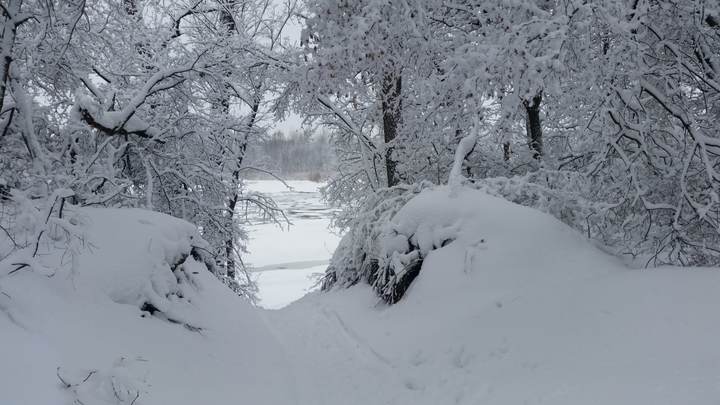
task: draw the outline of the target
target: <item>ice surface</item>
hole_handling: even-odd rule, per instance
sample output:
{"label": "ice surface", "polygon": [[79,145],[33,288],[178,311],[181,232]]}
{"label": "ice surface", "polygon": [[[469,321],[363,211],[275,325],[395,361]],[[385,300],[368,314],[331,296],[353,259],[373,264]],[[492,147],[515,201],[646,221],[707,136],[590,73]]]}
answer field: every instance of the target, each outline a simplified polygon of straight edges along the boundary
{"label": "ice surface", "polygon": [[323,275],[327,265],[319,265],[321,266],[305,267],[290,269],[282,269],[266,270],[258,273],[258,281],[260,288],[260,306],[267,309],[277,309],[282,308],[299,299],[313,290],[317,289],[318,278]]}
{"label": "ice surface", "polygon": [[261,192],[271,196],[286,213],[291,222],[289,226],[280,227],[273,223],[265,223],[248,226],[249,239],[248,245],[249,253],[244,256],[244,262],[250,266],[257,277],[259,288],[260,306],[270,309],[280,308],[300,298],[316,286],[317,274],[324,272],[326,266],[340,238],[330,230],[330,217],[331,211],[321,199],[319,188],[324,184],[307,181],[287,181],[287,186],[280,181],[270,180],[249,181],[248,186],[251,191]]}

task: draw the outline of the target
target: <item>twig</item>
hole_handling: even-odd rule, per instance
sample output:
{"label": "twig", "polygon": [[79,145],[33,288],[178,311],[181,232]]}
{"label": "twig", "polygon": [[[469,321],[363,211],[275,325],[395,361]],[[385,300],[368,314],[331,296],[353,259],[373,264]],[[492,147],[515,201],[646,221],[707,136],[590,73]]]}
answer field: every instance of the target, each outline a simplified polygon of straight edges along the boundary
{"label": "twig", "polygon": [[59,370],[60,370],[60,366],[58,366],[56,370],[56,375],[66,389],[72,387],[72,384],[70,384],[61,377]]}
{"label": "twig", "polygon": [[30,266],[30,265],[26,263],[14,263],[11,265],[17,266],[19,266],[18,267],[8,273],[8,275],[11,275],[17,272],[22,269],[27,267],[28,269]]}

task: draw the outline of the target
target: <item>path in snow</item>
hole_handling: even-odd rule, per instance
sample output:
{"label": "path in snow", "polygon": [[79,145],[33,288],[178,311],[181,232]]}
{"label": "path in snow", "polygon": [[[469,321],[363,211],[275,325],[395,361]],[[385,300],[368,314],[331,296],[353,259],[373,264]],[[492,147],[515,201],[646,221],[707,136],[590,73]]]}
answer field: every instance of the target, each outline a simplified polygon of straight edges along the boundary
{"label": "path in snow", "polygon": [[285,212],[292,225],[281,228],[275,223],[263,223],[250,226],[248,230],[250,239],[248,245],[249,253],[243,258],[256,274],[259,287],[260,306],[270,309],[278,309],[300,298],[312,289],[316,283],[317,275],[323,273],[340,238],[329,230],[331,209],[321,200],[319,189],[323,184],[307,181],[288,181],[289,189],[279,181],[273,180],[247,181],[248,188],[253,191],[261,192],[272,197]]}

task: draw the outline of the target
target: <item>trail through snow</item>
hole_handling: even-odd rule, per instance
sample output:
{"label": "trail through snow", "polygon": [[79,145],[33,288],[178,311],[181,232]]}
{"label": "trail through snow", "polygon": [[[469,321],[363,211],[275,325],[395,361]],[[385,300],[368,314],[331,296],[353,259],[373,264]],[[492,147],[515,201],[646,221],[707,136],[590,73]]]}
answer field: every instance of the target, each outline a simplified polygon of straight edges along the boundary
{"label": "trail through snow", "polygon": [[319,189],[324,184],[305,181],[287,181],[289,188],[276,180],[248,181],[248,189],[271,196],[285,212],[292,224],[282,229],[272,222],[249,226],[249,254],[244,256],[258,278],[260,306],[267,309],[283,309],[282,313],[274,311],[264,313],[267,324],[284,350],[300,404],[309,403],[320,405],[384,403],[404,404],[413,390],[408,388],[393,365],[364,341],[359,332],[352,330],[335,310],[318,302],[304,306],[298,311],[284,307],[314,290],[318,276],[323,273],[340,238],[329,229],[332,210],[322,201]]}

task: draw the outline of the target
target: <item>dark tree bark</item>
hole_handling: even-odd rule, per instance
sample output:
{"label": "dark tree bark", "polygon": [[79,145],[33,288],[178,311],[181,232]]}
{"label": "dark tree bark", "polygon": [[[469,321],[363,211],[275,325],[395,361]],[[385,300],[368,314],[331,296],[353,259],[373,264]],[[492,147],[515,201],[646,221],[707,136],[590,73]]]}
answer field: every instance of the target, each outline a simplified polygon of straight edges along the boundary
{"label": "dark tree bark", "polygon": [[529,145],[533,158],[539,160],[542,158],[543,152],[542,128],[540,114],[540,108],[542,100],[542,94],[535,95],[530,102],[526,101],[523,102],[527,114],[526,125],[526,129]]}
{"label": "dark tree bark", "polygon": [[[237,264],[235,258],[235,217],[237,205],[240,197],[238,187],[240,179],[240,172],[247,147],[249,133],[253,130],[259,109],[260,101],[259,97],[256,97],[253,102],[249,119],[247,124],[245,137],[240,143],[235,161],[236,166],[232,173],[232,178],[233,190],[228,199],[228,213],[230,220],[231,231],[229,236],[225,243],[226,264],[225,269],[227,277],[233,280],[237,277]],[[229,37],[238,31],[232,13],[236,4],[236,0],[225,0],[220,3],[221,7],[220,12],[220,22],[225,34]],[[220,101],[221,109],[226,115],[230,113],[231,87],[229,83],[225,82],[223,86],[223,93]],[[230,80],[230,72],[226,72],[226,80]]]}
{"label": "dark tree bark", "polygon": [[125,10],[128,15],[132,15],[133,16],[137,14],[138,12],[138,8],[137,1],[135,0],[123,0],[123,5]]}
{"label": "dark tree bark", "polygon": [[713,15],[709,14],[706,17],[705,21],[708,25],[709,26],[713,28],[717,27],[719,25],[717,17]]}
{"label": "dark tree bark", "polygon": [[511,146],[509,142],[505,142],[504,144],[503,142],[503,160],[505,161],[509,161],[511,156]]}
{"label": "dark tree bark", "polygon": [[0,60],[0,112],[2,112],[4,105],[4,100],[9,81],[9,76],[10,66],[12,62],[12,50],[14,45],[18,21],[14,20],[19,13],[22,4],[22,0],[13,0],[0,11],[0,15],[3,21],[0,40],[0,55],[2,55],[2,60]]}
{"label": "dark tree bark", "polygon": [[383,76],[382,91],[382,105],[383,125],[384,141],[386,145],[385,159],[387,176],[387,186],[391,187],[398,184],[399,180],[396,169],[397,163],[392,156],[393,148],[392,143],[397,137],[398,128],[401,124],[402,118],[402,104],[401,99],[402,83],[402,79],[400,75],[395,73],[387,73]]}
{"label": "dark tree bark", "polygon": [[221,2],[220,21],[226,32],[226,33],[231,34],[237,30],[234,18],[233,19],[232,11],[236,3],[236,0],[226,0]]}
{"label": "dark tree bark", "polygon": [[248,136],[253,129],[259,109],[260,101],[257,97],[251,107],[251,114],[248,121],[247,128],[247,133],[241,145],[236,158],[236,167],[232,174],[233,183],[235,186],[234,190],[229,199],[228,204],[228,212],[233,230],[225,243],[226,255],[226,274],[230,279],[235,279],[237,272],[235,258],[235,234],[234,230],[235,224],[234,220],[236,208],[240,196],[237,185],[239,184],[240,176],[240,171],[244,158],[247,147],[248,140]]}

